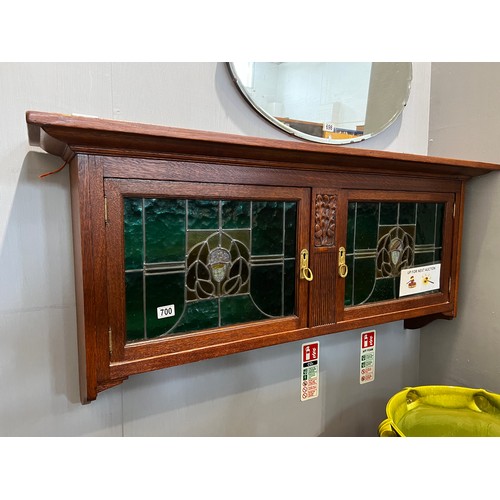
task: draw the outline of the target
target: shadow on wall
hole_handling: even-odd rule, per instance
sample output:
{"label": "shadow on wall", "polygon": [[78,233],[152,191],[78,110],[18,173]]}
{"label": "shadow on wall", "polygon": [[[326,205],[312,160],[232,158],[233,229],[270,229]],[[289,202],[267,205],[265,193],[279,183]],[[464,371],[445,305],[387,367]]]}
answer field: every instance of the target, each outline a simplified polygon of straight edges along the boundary
{"label": "shadow on wall", "polygon": [[300,399],[300,365],[296,361],[300,354],[300,345],[293,343],[233,355],[133,377],[123,385],[124,417],[124,435],[152,436],[156,433],[173,436],[255,436],[267,437],[319,436],[323,430],[325,400],[328,396],[326,392],[321,392],[318,398],[302,403]]}
{"label": "shadow on wall", "polygon": [[38,395],[28,403],[36,405],[38,398],[62,394],[72,403],[79,402],[76,326],[69,178],[67,170],[41,180],[38,175],[59,168],[62,164],[60,159],[46,154],[29,152],[23,162],[0,255],[0,272],[2,286],[0,290],[0,315],[4,318],[2,329],[2,358],[8,356],[0,385],[11,384],[7,393],[14,391],[13,398],[28,398],[36,391]]}
{"label": "shadow on wall", "polygon": [[[168,389],[173,391],[182,390],[180,386],[175,386],[175,381],[186,386],[191,386],[191,390],[183,395],[182,401],[184,405],[206,402],[215,398],[222,398],[253,390],[271,383],[278,384],[292,380],[296,383],[298,379],[300,366],[300,341],[243,352],[183,365],[153,372],[132,376],[125,383],[124,388],[142,385],[147,380],[147,384],[153,392],[163,390],[160,386],[168,382]],[[163,401],[164,406],[171,406],[175,401],[172,399]],[[295,355],[298,362],[294,364],[289,361]],[[300,394],[298,386],[297,393],[297,399]]]}
{"label": "shadow on wall", "polygon": [[[359,384],[359,331],[341,332],[312,339],[320,341],[320,384],[319,397],[305,402],[300,401],[300,365],[301,341],[264,348],[134,376],[123,383],[124,435],[150,435],[154,432],[164,435],[261,436],[346,436],[353,437],[377,435],[378,426],[385,417],[385,407],[389,398],[405,386],[416,384],[416,357],[418,353],[418,333],[401,332],[400,323],[377,327],[379,356],[376,380],[367,384]],[[406,350],[410,351],[407,357],[400,354]]]}
{"label": "shadow on wall", "polygon": [[327,422],[326,422],[324,431],[319,437],[376,437],[378,434],[378,426],[386,417],[385,408],[387,404],[388,398],[378,396],[369,398],[363,401],[356,401],[355,404],[343,407],[342,410]]}
{"label": "shadow on wall", "polygon": [[[326,379],[328,395],[325,413],[327,417],[320,437],[377,437],[378,426],[386,417],[386,406],[390,398],[405,387],[416,385],[415,369],[404,370],[415,364],[415,360],[407,359],[403,357],[395,358],[390,363],[383,359],[388,343],[394,343],[393,335],[385,335],[381,330],[378,334],[377,348],[378,354],[376,376],[374,381],[364,384],[359,384],[357,380],[359,376],[359,367],[355,366],[356,373],[345,373],[339,376],[331,375]],[[353,360],[350,365],[354,365]]]}

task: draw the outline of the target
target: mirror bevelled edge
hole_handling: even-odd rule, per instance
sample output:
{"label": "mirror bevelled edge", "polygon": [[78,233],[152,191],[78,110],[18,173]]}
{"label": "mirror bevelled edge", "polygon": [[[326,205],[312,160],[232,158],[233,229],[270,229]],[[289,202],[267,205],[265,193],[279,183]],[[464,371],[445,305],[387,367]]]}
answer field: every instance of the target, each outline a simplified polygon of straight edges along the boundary
{"label": "mirror bevelled edge", "polygon": [[[402,113],[409,97],[412,79],[412,62],[334,63],[244,63],[226,62],[227,68],[234,83],[247,102],[262,116],[271,123],[287,133],[308,141],[337,145],[354,143],[366,140],[386,130]],[[247,82],[241,72],[246,72]]]}

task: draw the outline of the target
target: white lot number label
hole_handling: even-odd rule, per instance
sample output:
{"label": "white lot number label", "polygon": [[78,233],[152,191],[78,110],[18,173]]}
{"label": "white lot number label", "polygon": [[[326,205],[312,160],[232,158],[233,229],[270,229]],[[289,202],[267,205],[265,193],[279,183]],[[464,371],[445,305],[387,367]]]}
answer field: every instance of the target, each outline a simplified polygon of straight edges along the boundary
{"label": "white lot number label", "polygon": [[310,342],[312,343],[302,344],[302,359],[301,368],[302,372],[301,381],[301,402],[318,397],[319,391],[319,342]]}
{"label": "white lot number label", "polygon": [[158,319],[162,319],[170,317],[175,316],[175,305],[171,304],[173,305],[169,305],[158,307],[157,310],[157,317]]}
{"label": "white lot number label", "polygon": [[332,132],[336,131],[335,130],[335,124],[332,122],[324,122],[323,125],[323,131]]}
{"label": "white lot number label", "polygon": [[371,382],[375,379],[375,355],[376,333],[375,329],[374,330],[361,333],[360,365],[360,384]]}

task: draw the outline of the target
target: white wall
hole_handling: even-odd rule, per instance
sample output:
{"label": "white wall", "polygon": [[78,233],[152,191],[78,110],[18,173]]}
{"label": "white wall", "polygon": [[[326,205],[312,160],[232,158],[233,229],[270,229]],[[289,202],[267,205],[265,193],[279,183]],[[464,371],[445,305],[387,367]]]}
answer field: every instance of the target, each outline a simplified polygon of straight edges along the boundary
{"label": "white wall", "polygon": [[[222,63],[65,64],[61,63],[2,63],[0,69],[0,354],[0,435],[9,436],[200,436],[204,435],[221,436],[375,436],[389,397],[406,385],[414,385],[418,377],[419,331],[404,331],[400,322],[378,327],[376,381],[359,386],[359,330],[320,337],[320,397],[302,404],[299,399],[300,343],[290,343],[131,377],[123,384],[100,394],[95,402],[84,406],[79,403],[75,308],[68,171],[39,180],[38,175],[61,166],[61,160],[29,147],[25,121],[25,110],[87,114],[110,118],[296,141],[269,124],[250,108],[233,85]],[[389,129],[373,139],[354,146],[425,154],[427,146],[430,64],[420,63],[414,65],[414,84],[410,100],[401,118]]]}
{"label": "white wall", "polygon": [[356,125],[365,125],[365,120],[371,69],[371,63],[359,63],[355,65],[348,63],[338,63],[334,65],[323,63],[309,63],[305,66],[299,66],[295,64],[283,63],[278,66],[275,99],[282,104],[283,111],[280,116],[307,121],[324,122],[333,122],[338,127],[356,130]]}
{"label": "white wall", "polygon": [[[466,187],[464,224],[458,307],[458,317],[451,321],[438,321],[423,328],[421,338],[420,383],[453,385],[484,388],[500,394],[500,288],[500,267],[498,263],[498,250],[500,243],[500,172],[492,172],[484,176],[471,180]],[[432,63],[432,79],[429,154],[433,155],[500,163],[500,63]]]}

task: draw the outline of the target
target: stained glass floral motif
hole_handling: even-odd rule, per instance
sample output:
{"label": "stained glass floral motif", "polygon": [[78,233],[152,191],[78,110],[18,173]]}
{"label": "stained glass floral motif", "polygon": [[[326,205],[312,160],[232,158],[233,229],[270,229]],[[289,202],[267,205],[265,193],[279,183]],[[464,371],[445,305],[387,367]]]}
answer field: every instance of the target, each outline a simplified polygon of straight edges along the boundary
{"label": "stained glass floral motif", "polygon": [[187,257],[186,300],[188,301],[244,293],[248,293],[250,274],[250,258],[248,244],[234,239],[226,232],[218,232],[212,234],[205,240],[190,248]]}
{"label": "stained glass floral motif", "polygon": [[414,260],[414,237],[412,227],[403,228],[398,225],[388,229],[387,233],[379,228],[379,236],[382,234],[378,242],[377,249],[377,277],[399,277],[401,269],[411,267]]}
{"label": "stained glass floral motif", "polygon": [[[295,280],[296,202],[277,201],[225,200],[189,200],[162,198],[124,198],[125,283],[126,291],[126,319],[127,341],[134,341],[271,318],[288,316],[294,313],[295,295]],[[172,315],[162,316],[159,310],[172,310]]]}
{"label": "stained glass floral motif", "polygon": [[440,262],[442,249],[442,234],[444,210],[444,203],[350,202],[348,206],[348,221],[346,251],[346,262],[349,268],[349,273],[346,279],[345,305],[349,306],[399,298],[400,270],[412,267]]}

